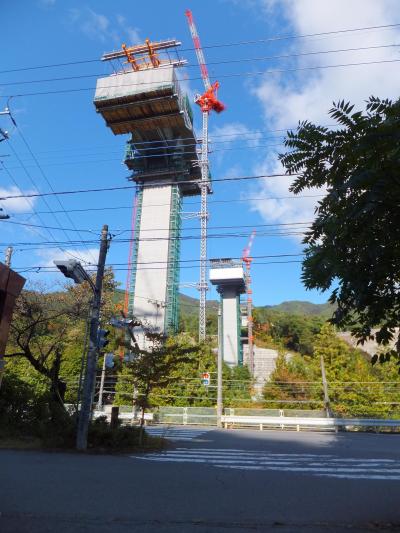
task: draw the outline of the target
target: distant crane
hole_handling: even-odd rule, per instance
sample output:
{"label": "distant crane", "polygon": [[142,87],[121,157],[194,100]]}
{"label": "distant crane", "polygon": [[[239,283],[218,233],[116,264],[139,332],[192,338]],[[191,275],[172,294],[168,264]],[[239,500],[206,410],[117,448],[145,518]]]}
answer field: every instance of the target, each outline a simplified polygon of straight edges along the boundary
{"label": "distant crane", "polygon": [[201,95],[196,95],[195,102],[199,105],[202,112],[203,123],[202,130],[202,144],[200,166],[201,164],[201,198],[200,219],[201,223],[200,266],[200,277],[198,287],[200,293],[199,312],[199,341],[204,340],[206,335],[206,293],[208,289],[208,285],[206,277],[207,257],[207,222],[208,218],[207,205],[207,197],[209,190],[209,171],[208,148],[208,117],[211,110],[220,113],[226,108],[217,98],[217,91],[220,83],[216,81],[211,85],[204,55],[191,10],[185,12],[193,41],[205,89],[205,92]]}
{"label": "distant crane", "polygon": [[253,323],[252,309],[253,305],[252,297],[251,280],[251,266],[252,258],[250,254],[254,239],[256,234],[256,230],[253,230],[249,239],[247,246],[243,249],[242,260],[245,266],[245,276],[247,300],[248,346],[249,367],[251,375],[255,374],[254,373],[254,346]]}

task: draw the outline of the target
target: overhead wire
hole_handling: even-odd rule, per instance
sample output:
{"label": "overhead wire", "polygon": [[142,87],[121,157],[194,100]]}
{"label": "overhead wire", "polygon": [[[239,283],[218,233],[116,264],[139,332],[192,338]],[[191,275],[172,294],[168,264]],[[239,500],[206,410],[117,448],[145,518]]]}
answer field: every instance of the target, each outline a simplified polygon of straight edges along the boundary
{"label": "overhead wire", "polygon": [[[327,54],[371,50],[392,48],[399,47],[400,43],[391,43],[389,44],[361,47],[356,47],[340,49],[293,53],[295,54],[283,54],[268,56],[249,58],[241,58],[225,60],[221,60],[208,62],[208,65],[219,65],[235,63],[240,63],[264,61],[279,59],[287,59],[296,57],[320,55]],[[0,86],[5,86],[24,85],[40,83],[46,83],[79,79],[95,78],[104,77],[104,73],[95,73],[93,74],[87,74],[72,76],[67,76],[56,78],[51,78],[35,80],[29,80],[6,82],[0,82]],[[189,64],[185,64],[185,68],[198,68],[198,64]],[[125,73],[117,74],[118,75],[124,75]]]}
{"label": "overhead wire", "polygon": [[[260,71],[255,71],[214,75],[219,79],[240,78],[246,77],[265,76],[269,74],[278,74],[287,72],[306,71],[329,69],[384,64],[390,64],[400,62],[400,59],[389,59],[387,60],[382,60],[358,62],[344,63],[328,65],[320,65],[296,67],[281,69],[272,69]],[[97,88],[93,86],[91,87],[86,87],[67,89],[42,91],[27,93],[17,93],[2,95],[3,97],[10,98],[16,98],[30,96],[57,94],[75,93],[85,91],[92,91]],[[132,87],[141,84],[130,83],[128,84],[120,84],[115,86],[109,85],[108,88],[128,86]],[[185,78],[185,81],[199,81],[203,79],[200,77],[195,77],[191,78]],[[63,81],[60,77],[51,81]],[[148,82],[147,85],[155,84],[159,82]]]}
{"label": "overhead wire", "polygon": [[[198,235],[188,235],[180,237],[173,236],[165,237],[135,237],[134,239],[126,238],[121,239],[117,238],[113,239],[113,244],[134,242],[141,242],[145,241],[150,242],[157,242],[181,240],[182,241],[197,240],[201,237]],[[284,229],[280,232],[278,227],[277,229],[271,228],[271,231],[259,231],[257,234],[257,238],[261,237],[297,235],[304,235],[303,231],[299,231],[294,228]],[[36,246],[61,245],[65,244],[65,241],[60,241],[56,242],[50,241],[43,241],[41,242],[24,242],[6,243],[0,242],[0,246],[6,246],[10,245],[17,246]],[[216,234],[210,234],[209,237],[214,239],[241,238],[248,237],[248,231],[244,231],[242,232],[236,232]],[[74,246],[78,246],[98,242],[98,240],[76,240],[71,242]]]}
{"label": "overhead wire", "polygon": [[[45,228],[45,223],[39,213],[37,213],[33,206],[33,204],[30,198],[26,198],[26,202],[30,205],[33,214],[42,222],[43,226],[40,227],[45,229],[54,243],[57,241],[55,237],[50,228]],[[18,190],[22,193],[22,191],[14,177],[6,166],[5,166],[3,161],[1,161],[1,165],[8,175]],[[60,251],[77,259],[77,257],[70,252],[66,250],[60,246],[56,246]],[[32,227],[33,231],[43,238],[46,237],[36,228]],[[45,205],[51,210],[48,212],[55,216],[51,209],[47,201],[44,200]],[[18,159],[18,155],[10,143],[9,144],[10,148],[17,157]],[[35,184],[31,178],[31,181],[35,187]],[[4,219],[3,222],[7,222]],[[57,222],[57,218],[55,217],[55,218]],[[68,238],[68,235],[65,236]]]}
{"label": "overhead wire", "polygon": [[[1,160],[0,163],[7,174],[18,190],[22,193],[22,191],[17,182],[14,176],[4,164]],[[33,202],[28,198],[26,201],[30,206],[32,210],[31,214],[34,214],[43,225],[44,227],[45,223],[44,221],[40,215],[34,208]],[[50,230],[46,228],[46,230],[51,239],[55,242],[56,241],[55,237]],[[35,228],[35,229],[32,230],[37,233],[41,238],[46,238],[42,233]],[[65,252],[61,248],[57,247],[61,251]],[[5,220],[2,221],[5,222]]]}
{"label": "overhead wire", "polygon": [[[209,200],[208,203],[238,203],[252,201],[267,201],[294,200],[308,198],[320,198],[324,197],[324,194],[308,195],[301,195],[297,195],[276,197],[262,196],[254,197],[236,198],[216,200]],[[128,209],[132,209],[132,205],[125,205],[123,206],[106,206],[91,208],[90,207],[86,208],[70,209],[71,212],[101,211]],[[160,207],[169,205],[170,204],[148,204],[147,207]],[[13,217],[18,216],[23,216],[31,212],[26,212],[24,213],[11,213]],[[185,205],[198,205],[199,201],[195,202],[185,202]],[[38,213],[45,214],[50,213],[46,211],[38,211]],[[53,211],[57,213],[59,211]]]}
{"label": "overhead wire", "polygon": [[[209,227],[210,230],[221,229],[253,228],[267,227],[294,226],[311,224],[311,221],[304,222],[300,221],[296,222],[276,223],[263,224],[243,225],[213,226]],[[99,232],[100,230],[85,228],[66,228],[32,224],[28,222],[18,222],[10,220],[4,220],[2,223],[31,227],[68,231],[95,233]],[[169,227],[163,228],[159,227],[153,228],[142,228],[140,232],[147,231],[153,232],[160,231],[170,231]],[[117,235],[131,231],[131,229],[127,229],[115,228],[112,232],[121,232]],[[184,227],[181,229],[185,231],[190,230],[195,230],[200,229],[197,227]]]}
{"label": "overhead wire", "polygon": [[[282,142],[277,144],[272,144],[262,145],[258,144],[253,146],[230,147],[214,149],[210,149],[209,153],[229,151],[237,151],[253,149],[268,148],[273,148],[284,145]],[[82,161],[71,161],[55,163],[45,163],[44,166],[63,166],[73,164],[81,164],[105,162],[121,161],[121,158],[109,158],[107,159],[90,159]],[[132,159],[136,161],[141,160],[149,159],[170,157],[178,155],[182,155],[182,152],[178,152],[146,155],[135,155]],[[198,155],[200,152],[190,150],[185,152],[185,155]],[[15,166],[13,167],[8,167],[14,170],[22,168],[22,167]],[[159,148],[156,150],[167,150],[170,148],[166,147],[164,148]]]}
{"label": "overhead wire", "polygon": [[[21,130],[18,126],[12,114],[11,115],[10,105],[8,104],[9,113],[13,123],[26,148],[30,154],[36,165],[40,173],[53,193],[54,191],[53,187],[49,179],[43,169],[37,158],[33,152],[29,144]],[[79,233],[72,219],[69,214],[66,210],[59,197],[55,196],[57,201],[64,214],[75,230]],[[91,251],[86,246],[86,250],[91,257],[94,262],[97,262]],[[53,211],[52,215],[60,226],[60,223],[57,218]],[[88,262],[81,258],[80,258],[84,262]],[[48,205],[47,203],[47,208],[51,209]],[[62,232],[66,233],[63,229]]]}
{"label": "overhead wire", "polygon": [[[55,268],[51,269],[45,266],[42,266],[38,266],[20,267],[13,267],[14,270],[18,272],[28,272],[37,273],[41,272],[50,273],[58,273],[59,271]],[[298,263],[302,263],[302,260],[289,260],[285,261],[279,261],[257,262],[254,263],[255,266],[260,265],[285,264]],[[141,271],[152,270],[164,271],[168,270],[168,267],[144,267],[140,269]],[[185,269],[198,269],[198,265],[189,265],[185,266],[181,266],[180,268]],[[115,271],[127,271],[129,267],[117,267],[112,269]],[[89,273],[94,273],[97,271],[94,269],[85,269]]]}
{"label": "overhead wire", "polygon": [[[95,192],[106,192],[133,189],[139,187],[145,189],[146,185],[136,185],[131,185],[107,187],[84,189],[76,189],[64,191],[54,191],[42,193],[26,193],[19,195],[3,195],[0,197],[0,201],[18,198],[29,198],[49,196],[59,195],[80,194]],[[285,173],[276,173],[274,174],[265,174],[250,176],[244,176],[220,178],[211,179],[212,183],[221,182],[233,182],[247,180],[281,177],[291,177],[299,175],[299,173],[293,173],[289,174]],[[200,182],[194,178],[190,180],[183,180],[167,182],[164,181],[159,183],[163,186],[181,184],[197,184]],[[151,187],[160,184],[156,181],[151,182]]]}
{"label": "overhead wire", "polygon": [[[273,133],[286,132],[297,129],[298,125],[293,125],[295,126],[277,129],[263,129],[247,131],[243,131],[240,129],[229,128],[230,133],[218,133],[210,134],[209,140],[212,140],[212,144],[227,143],[231,143],[242,140],[242,137],[257,137],[253,140],[270,139],[284,139],[285,135],[279,136],[264,136],[259,134],[268,133]],[[105,147],[108,148],[110,144],[99,146],[82,147],[82,145],[75,147],[65,147],[57,149],[36,152],[42,154],[63,151],[87,150],[86,148],[92,149],[96,148],[101,149]],[[168,143],[177,142],[176,138],[159,140],[141,141],[136,144],[145,145],[151,145],[163,143]],[[329,128],[338,127],[338,124],[325,124],[320,126],[322,127]],[[216,141],[212,139],[220,139],[227,137],[235,137],[236,139],[221,141]],[[181,137],[179,141],[193,141],[193,137]],[[201,145],[203,139],[199,138],[197,141],[197,145]],[[120,150],[115,150],[112,152],[120,153]],[[254,139],[245,139],[249,142]]]}
{"label": "overhead wire", "polygon": [[[260,39],[245,40],[233,42],[211,44],[202,46],[203,49],[208,49],[247,45],[254,44],[258,44],[277,41],[302,39],[343,34],[357,32],[376,30],[391,30],[400,26],[400,23],[395,23],[393,24],[377,25],[342,29],[323,32],[295,35],[278,35]],[[97,58],[95,59],[79,60],[42,65],[24,67],[0,70],[0,74],[8,73],[59,67],[89,63],[101,63],[101,59]],[[178,50],[181,52],[195,51],[194,47],[189,47]]]}

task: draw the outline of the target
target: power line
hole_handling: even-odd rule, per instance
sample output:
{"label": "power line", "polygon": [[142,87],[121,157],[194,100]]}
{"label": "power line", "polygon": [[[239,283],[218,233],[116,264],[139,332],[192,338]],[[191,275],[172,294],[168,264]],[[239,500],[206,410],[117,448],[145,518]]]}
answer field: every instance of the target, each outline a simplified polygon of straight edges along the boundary
{"label": "power line", "polygon": [[[11,149],[15,156],[19,161],[25,173],[36,190],[36,184],[31,175],[23,163],[20,159],[18,154],[8,139],[7,140],[7,144]],[[50,205],[44,197],[43,201],[55,220],[60,226],[60,223],[56,215],[52,211]],[[2,165],[15,184],[17,188],[21,191],[20,187],[18,185],[12,175],[2,161]],[[59,246],[56,246],[64,253],[66,253],[72,257],[77,258],[73,254],[63,249]],[[47,229],[47,232],[53,240],[55,242],[57,242],[53,234],[50,229]],[[26,201],[28,202],[36,215],[34,208],[33,210],[33,205],[28,196]],[[42,217],[38,216],[39,220],[43,222]],[[66,237],[68,239],[67,233],[63,230]]]}
{"label": "power line", "polygon": [[[179,137],[179,145],[177,139],[168,139],[147,141],[143,141],[132,143],[136,151],[141,152],[176,149],[201,146],[203,140],[199,139],[194,143],[181,145],[181,141],[193,141],[193,137],[189,138]],[[220,140],[213,140],[211,144],[230,144],[243,141],[242,137],[251,137],[246,139],[248,143],[264,140],[285,140],[285,135],[273,136],[266,136],[260,135],[261,131],[240,132],[239,129],[237,133],[213,135],[210,139],[220,139],[226,137],[235,137],[234,139]],[[65,152],[79,150],[85,150],[84,155],[92,156],[107,153],[121,154],[121,150],[103,150],[93,153],[87,152],[85,147],[80,146],[75,148],[65,148],[38,152],[36,153],[47,154],[53,152]],[[276,131],[285,131],[296,129],[297,127],[281,130],[270,130],[271,132]],[[51,155],[45,157],[67,157],[63,155]],[[109,145],[104,145],[98,149],[109,147]],[[93,147],[88,147],[88,150],[95,149],[94,145]],[[263,130],[266,132],[269,130]]]}
{"label": "power line", "polygon": [[[352,28],[307,34],[293,35],[277,35],[262,39],[257,39],[207,45],[203,45],[203,49],[207,49],[257,44],[284,40],[301,39],[334,35],[356,32],[375,30],[379,30],[394,29],[400,25],[400,23],[393,24],[371,26]],[[89,63],[101,63],[101,59],[95,59],[79,60],[43,65],[0,70],[0,74],[14,72],[34,70]],[[185,48],[178,50],[181,52],[194,51],[194,48]]]}
{"label": "power line", "polygon": [[[220,60],[207,63],[210,65],[216,65],[264,61],[279,59],[287,59],[295,57],[311,56],[318,55],[337,53],[382,49],[399,47],[399,43],[390,43],[390,44],[360,47],[344,48],[340,49],[306,52],[301,52],[293,54],[284,54],[268,56],[248,58],[241,58],[229,60]],[[60,81],[65,81],[79,79],[95,78],[104,77],[104,73],[96,73],[94,74],[87,74],[72,76],[68,76],[56,78],[51,78],[35,80],[28,80],[0,83],[0,86],[27,85],[30,84],[55,82]],[[191,68],[198,68],[198,64],[188,64],[184,67]],[[118,75],[125,75],[122,73]]]}
{"label": "power line", "polygon": [[[272,227],[280,226],[305,225],[311,224],[311,221],[303,222],[299,221],[299,222],[278,223],[245,225],[239,225],[219,226],[209,227],[209,229],[226,229],[249,228]],[[66,228],[32,224],[28,222],[19,222],[8,220],[4,220],[2,223],[31,227],[67,231],[74,232],[79,232],[98,233],[99,230],[94,230],[86,228]],[[163,228],[157,227],[159,228],[145,228],[140,231],[149,231],[153,232],[158,231],[170,231],[170,227]],[[116,232],[120,232],[119,235],[126,232],[130,232],[132,229],[123,229],[119,228],[112,231]],[[197,230],[199,227],[185,227],[181,230]]]}
{"label": "power line", "polygon": [[[14,118],[12,115],[10,109],[10,116],[25,146],[26,147],[45,181],[50,188],[53,193],[54,190],[50,181],[44,171],[26,139],[19,127],[18,127]],[[75,225],[69,214],[65,209],[63,204],[58,196],[56,196],[56,199],[63,212],[69,221],[72,225],[75,231],[77,231],[79,236],[79,230],[77,230]],[[86,250],[92,258],[95,263],[96,261],[91,251],[87,247]],[[53,214],[58,223],[59,223],[54,213]],[[9,104],[8,106],[9,110],[10,108]]]}
{"label": "power line", "polygon": [[[9,195],[0,197],[0,201],[18,198],[29,198],[38,197],[59,195],[78,194],[96,192],[107,192],[121,190],[127,190],[137,188],[146,188],[146,185],[138,185],[129,185],[123,186],[98,188],[84,189],[80,189],[65,191],[58,191],[42,193],[27,193],[19,195]],[[282,174],[279,173],[275,174],[271,174],[225,178],[217,178],[212,180],[213,183],[218,182],[231,182],[245,180],[259,179],[279,177],[287,177],[299,175],[299,173],[287,174]],[[198,184],[199,180],[178,180],[180,181],[162,182],[151,182],[151,186],[156,186],[158,185],[163,186],[181,184]]]}
{"label": "power line", "polygon": [[[211,149],[209,153],[229,151],[236,151],[253,149],[268,148],[283,146],[283,142],[276,144],[270,144],[262,145],[258,144],[253,146],[233,147],[228,147],[215,149]],[[76,161],[71,161],[55,163],[45,163],[45,166],[62,166],[74,164],[81,164],[94,163],[118,161],[121,162],[121,158],[110,158],[106,159],[92,159]],[[182,155],[181,150],[180,152],[144,155],[135,155],[134,159],[135,161],[139,160],[170,157],[177,155]],[[185,154],[194,155],[198,155],[197,151],[190,150],[185,152]],[[160,148],[151,149],[154,150],[166,150],[171,149],[168,147]],[[14,170],[22,168],[22,167],[15,166],[13,167],[8,167]]]}
{"label": "power line", "polygon": [[[168,265],[176,262],[168,260],[166,261],[139,261],[135,262],[111,263],[106,264],[107,267],[119,266],[140,265]],[[279,258],[290,257],[296,257],[303,256],[303,253],[294,253],[292,254],[278,254],[260,255],[252,256],[252,260],[263,259]],[[199,259],[179,259],[178,263],[195,263],[199,262]],[[50,268],[54,269],[54,265],[39,265],[41,266],[25,267],[19,267],[22,268],[40,268],[45,269]],[[230,259],[234,260],[241,261],[242,257],[233,257]],[[215,259],[211,258],[207,261],[211,263]],[[21,251],[21,249],[17,249],[16,252]],[[32,250],[27,248],[22,250]],[[92,265],[90,266],[94,267],[97,265]]]}
{"label": "power line", "polygon": [[[275,197],[262,196],[258,197],[238,198],[219,200],[209,200],[209,203],[238,203],[252,201],[269,201],[292,200],[297,200],[305,198],[321,198],[325,196],[322,194],[315,195],[302,195]],[[89,208],[70,209],[69,212],[102,211],[128,209],[132,209],[132,205],[126,206],[106,206],[93,208]],[[162,207],[170,204],[150,204],[146,207]],[[10,213],[13,217],[18,216],[23,216],[26,214],[30,214],[30,211],[25,213]],[[185,205],[198,205],[198,202],[186,202]],[[38,214],[48,214],[48,211],[37,211]],[[57,213],[61,211],[53,211]]]}
{"label": "power line", "polygon": [[[221,133],[210,135],[210,139],[219,139],[227,137],[237,137],[237,139],[222,141],[212,141],[213,144],[220,143],[229,143],[238,141],[242,142],[242,137],[256,137],[255,140],[266,139],[284,139],[286,135],[276,136],[264,136],[259,134],[268,133],[278,133],[282,132],[285,133],[288,131],[297,129],[298,125],[279,129],[269,129],[265,130],[263,129],[247,131],[237,130],[228,130],[232,133]],[[66,147],[50,150],[40,151],[36,152],[42,154],[64,151],[86,150],[86,148],[91,149],[97,149],[108,148],[109,144],[105,145],[84,147],[80,146],[66,148]],[[151,145],[165,143],[176,142],[176,138],[169,139],[142,141],[136,144],[145,145]],[[325,124],[320,126],[322,127],[329,128],[338,127],[338,124]],[[182,137],[179,141],[193,141],[193,137]],[[202,143],[202,139],[197,139],[198,146]],[[120,153],[120,150],[114,150],[113,153]],[[248,139],[248,141],[252,141],[254,139]]]}
{"label": "power line", "polygon": [[[150,242],[155,241],[171,241],[180,240],[182,241],[197,240],[202,237],[198,235],[187,235],[180,237],[171,236],[167,237],[146,237],[142,238],[136,237],[132,239],[128,238],[119,239],[114,237],[113,241],[114,244],[146,241]],[[55,244],[57,245],[70,244],[77,246],[88,244],[93,244],[98,242],[98,240],[77,240],[73,241],[58,241],[54,243],[51,241],[45,241],[33,243],[32,242],[0,243],[0,246],[5,246],[12,245],[16,247],[19,246],[46,246]],[[271,231],[258,232],[256,237],[261,237],[297,235],[304,235],[304,231],[299,231],[295,228],[284,229],[283,231],[279,231],[280,228],[271,228]],[[243,232],[220,233],[214,234],[210,234],[210,238],[220,239],[235,238],[243,238],[248,237],[248,232],[247,230]]]}
{"label": "power line", "polygon": [[[3,168],[19,191],[22,193],[22,192],[19,186],[11,172],[8,169],[4,164],[2,160],[0,162]],[[32,211],[31,213],[35,215],[42,223],[43,224],[45,224],[42,218],[38,212],[34,209],[33,203],[30,199],[26,199],[27,203],[31,206]],[[49,234],[51,239],[55,242],[55,238],[51,231],[47,228],[47,233]],[[36,232],[40,237],[45,238],[45,236],[40,232],[35,229],[32,231],[36,231]],[[62,251],[63,251],[61,248],[57,247],[58,248]],[[47,212],[51,214],[51,211]]]}
{"label": "power line", "polygon": [[[38,273],[43,271],[43,273],[57,273],[60,271],[56,269],[51,269],[45,266],[32,266],[30,267],[14,267],[12,268],[18,272],[27,272]],[[302,263],[302,260],[288,260],[286,261],[279,261],[257,262],[254,263],[255,266],[260,265],[283,264]],[[141,271],[148,270],[157,270],[164,271],[168,269],[168,266],[164,267],[143,267],[140,269]],[[198,265],[184,265],[179,268],[186,269],[198,269]],[[129,270],[129,267],[118,267],[112,269],[115,271],[125,271]],[[89,273],[94,273],[97,271],[93,269],[85,269]]]}
{"label": "power line", "polygon": [[[247,77],[264,76],[268,74],[302,71],[307,71],[328,69],[341,68],[382,64],[388,64],[400,62],[400,59],[393,59],[389,60],[382,60],[358,62],[334,64],[330,65],[317,65],[305,67],[295,67],[283,69],[272,69],[260,71],[254,71],[237,73],[221,74],[215,76],[219,79],[240,78]],[[82,88],[66,89],[51,91],[45,91],[7,95],[2,95],[3,97],[10,98],[14,98],[28,96],[32,96],[70,93],[95,90],[97,87],[86,87]],[[140,85],[141,84],[130,83],[128,84],[121,84],[117,86],[108,86],[108,88]],[[200,77],[186,78],[185,81],[197,81],[203,79]],[[147,85],[157,84],[159,82],[148,82]],[[52,81],[62,81],[62,77],[57,80]]]}

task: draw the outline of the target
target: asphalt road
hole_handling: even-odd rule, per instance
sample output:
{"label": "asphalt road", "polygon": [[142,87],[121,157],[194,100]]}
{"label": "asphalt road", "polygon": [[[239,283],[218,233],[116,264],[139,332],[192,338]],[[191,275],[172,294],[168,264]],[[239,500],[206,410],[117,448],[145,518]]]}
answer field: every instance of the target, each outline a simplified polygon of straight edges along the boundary
{"label": "asphalt road", "polygon": [[176,428],[170,431],[171,447],[163,453],[132,456],[89,455],[11,451],[0,450],[0,533],[94,532],[103,533],[153,532],[168,533],[177,532],[200,533],[260,531],[298,532],[331,532],[400,531],[400,435],[362,434],[233,430],[226,431]]}

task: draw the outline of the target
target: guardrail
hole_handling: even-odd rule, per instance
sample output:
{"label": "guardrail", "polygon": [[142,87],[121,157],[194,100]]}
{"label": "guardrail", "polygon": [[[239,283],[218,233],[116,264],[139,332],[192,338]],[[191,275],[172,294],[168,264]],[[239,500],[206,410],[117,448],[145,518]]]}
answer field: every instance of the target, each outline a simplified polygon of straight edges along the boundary
{"label": "guardrail", "polygon": [[282,429],[286,427],[295,427],[299,432],[301,427],[308,428],[334,429],[337,432],[339,428],[354,427],[363,427],[378,428],[389,427],[400,428],[400,420],[382,419],[368,419],[352,418],[348,419],[342,418],[323,418],[268,416],[258,416],[222,415],[222,422],[225,428],[236,426],[259,426],[260,431],[264,429],[264,426],[269,427],[278,427]]}

